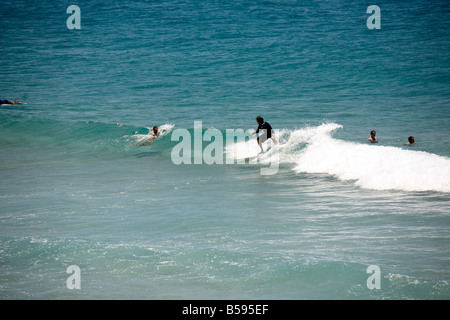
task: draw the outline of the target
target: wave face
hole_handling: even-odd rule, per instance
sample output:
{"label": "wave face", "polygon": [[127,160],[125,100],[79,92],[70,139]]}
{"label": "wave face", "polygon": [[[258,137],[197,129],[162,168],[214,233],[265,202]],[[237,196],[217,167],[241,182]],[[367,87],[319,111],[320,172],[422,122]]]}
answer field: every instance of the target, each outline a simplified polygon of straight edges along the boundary
{"label": "wave face", "polygon": [[[276,130],[277,146],[270,139],[264,143],[264,149],[269,151],[255,161],[249,163],[265,165],[279,161],[280,165],[291,167],[295,173],[327,174],[344,181],[352,181],[356,186],[368,189],[378,190],[429,191],[450,193],[450,158],[422,151],[408,150],[404,147],[384,146],[380,144],[358,143],[341,140],[333,137],[333,133],[344,128],[340,125],[335,123],[326,123],[321,125],[301,128],[294,130]],[[0,142],[7,145],[20,144],[39,148],[48,146],[69,149],[71,155],[81,152],[80,157],[85,151],[98,156],[104,154],[128,156],[143,151],[155,151],[170,156],[170,151],[180,142],[170,140],[175,129],[173,124],[159,124],[161,135],[148,147],[137,147],[151,136],[151,127],[137,127],[121,124],[109,124],[97,122],[67,122],[34,118],[4,119],[0,127],[2,134]],[[245,131],[245,138],[228,144],[226,130],[213,130],[223,137],[224,164],[228,163],[225,157],[232,157],[238,164],[247,159],[255,159],[259,151],[256,140]],[[202,149],[204,153],[212,141],[202,141]],[[192,128],[187,130],[193,139],[196,131]],[[194,154],[195,143],[191,143],[191,153]],[[203,138],[208,129],[202,128]]]}
{"label": "wave face", "polygon": [[[25,147],[29,150],[46,150],[51,149],[57,152],[46,155],[50,157],[60,156],[83,157],[89,154],[98,157],[123,157],[143,150],[137,146],[150,138],[152,131],[151,127],[141,127],[120,123],[107,123],[95,121],[67,121],[25,116],[8,116],[0,120],[0,147]],[[161,144],[161,140],[170,142],[170,132],[174,126],[170,124],[157,124],[162,134],[151,145]],[[170,144],[162,146],[163,150],[170,148]]]}

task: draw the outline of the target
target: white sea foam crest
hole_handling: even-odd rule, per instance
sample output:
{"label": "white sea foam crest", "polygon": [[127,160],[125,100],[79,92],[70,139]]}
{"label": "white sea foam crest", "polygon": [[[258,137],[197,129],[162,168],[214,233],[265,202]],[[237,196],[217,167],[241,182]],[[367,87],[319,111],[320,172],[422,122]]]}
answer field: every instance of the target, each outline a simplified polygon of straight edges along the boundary
{"label": "white sea foam crest", "polygon": [[294,146],[305,142],[305,147],[289,156],[285,155],[280,159],[293,160],[295,164],[293,170],[298,173],[326,173],[334,176],[342,180],[353,180],[356,185],[364,188],[380,190],[432,191],[450,192],[450,159],[445,157],[421,151],[407,150],[397,147],[393,147],[363,143],[346,142],[332,137],[332,132],[343,127],[337,124],[330,123],[314,127],[297,130],[290,133],[287,140],[282,147],[285,151],[289,149],[293,150]]}

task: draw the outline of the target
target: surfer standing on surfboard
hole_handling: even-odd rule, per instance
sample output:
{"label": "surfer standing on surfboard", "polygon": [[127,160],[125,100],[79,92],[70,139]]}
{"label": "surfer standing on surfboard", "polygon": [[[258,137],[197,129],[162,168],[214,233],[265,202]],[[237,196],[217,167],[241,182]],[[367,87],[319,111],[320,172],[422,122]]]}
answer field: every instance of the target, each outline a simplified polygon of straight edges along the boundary
{"label": "surfer standing on surfboard", "polygon": [[[255,133],[251,134],[257,136],[257,142],[261,150],[260,154],[261,153],[265,153],[264,152],[262,145],[267,139],[271,138],[276,145],[277,141],[273,132],[272,134],[272,128],[270,124],[264,121],[264,120],[261,116],[257,116],[256,120],[259,126],[258,127]],[[258,135],[260,131],[261,130],[264,132],[260,135]]]}

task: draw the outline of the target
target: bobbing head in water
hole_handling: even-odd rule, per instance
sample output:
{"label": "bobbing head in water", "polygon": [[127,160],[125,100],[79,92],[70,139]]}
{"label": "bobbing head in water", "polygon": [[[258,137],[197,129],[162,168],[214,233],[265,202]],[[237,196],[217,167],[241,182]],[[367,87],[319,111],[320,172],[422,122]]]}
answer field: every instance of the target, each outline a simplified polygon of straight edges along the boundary
{"label": "bobbing head in water", "polygon": [[414,144],[415,140],[413,136],[409,136],[411,137],[408,137],[408,143],[405,144],[408,145]]}
{"label": "bobbing head in water", "polygon": [[376,136],[376,131],[374,130],[372,130],[370,134],[372,135],[367,139],[365,140],[368,141],[373,142],[377,142],[378,140]]}

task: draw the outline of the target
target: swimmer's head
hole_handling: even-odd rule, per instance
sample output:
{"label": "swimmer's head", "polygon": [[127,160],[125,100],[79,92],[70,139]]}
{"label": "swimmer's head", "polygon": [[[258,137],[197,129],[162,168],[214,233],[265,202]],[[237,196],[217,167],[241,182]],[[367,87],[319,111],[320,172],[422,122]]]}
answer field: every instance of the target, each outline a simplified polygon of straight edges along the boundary
{"label": "swimmer's head", "polygon": [[260,116],[259,115],[256,119],[257,123],[259,124],[263,124],[264,123],[264,119]]}
{"label": "swimmer's head", "polygon": [[374,130],[371,131],[371,136],[375,136],[376,135],[376,131]]}
{"label": "swimmer's head", "polygon": [[412,144],[415,142],[413,135],[412,137],[411,135],[408,139],[409,143]]}
{"label": "swimmer's head", "polygon": [[154,126],[153,129],[154,132],[157,132],[158,131],[158,127],[156,126]]}

